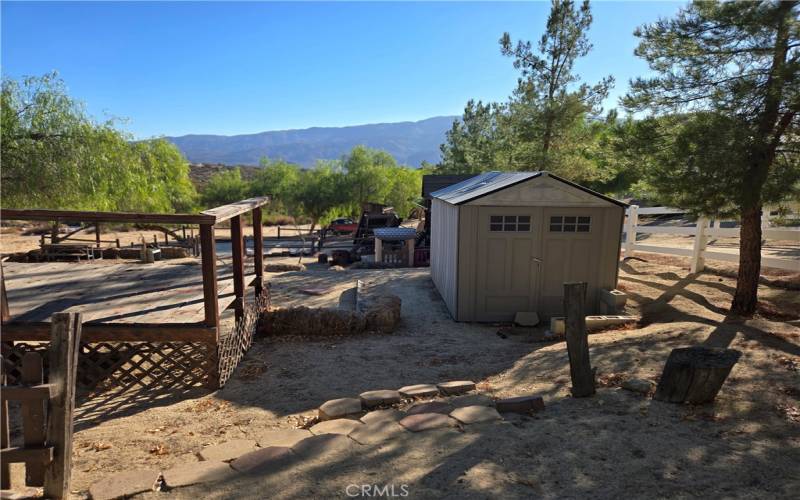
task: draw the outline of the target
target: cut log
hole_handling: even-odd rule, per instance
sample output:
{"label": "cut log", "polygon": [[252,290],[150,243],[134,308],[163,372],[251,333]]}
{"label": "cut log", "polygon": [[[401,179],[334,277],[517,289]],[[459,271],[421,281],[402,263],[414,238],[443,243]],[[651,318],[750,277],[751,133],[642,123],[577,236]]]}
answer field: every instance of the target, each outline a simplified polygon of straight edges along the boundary
{"label": "cut log", "polygon": [[674,349],[669,356],[654,396],[655,400],[677,403],[703,404],[713,401],[721,388],[731,370],[741,356],[740,352],[735,350],[697,346],[695,347]]}
{"label": "cut log", "polygon": [[583,282],[576,283],[564,283],[564,290],[565,332],[572,384],[572,397],[587,397],[595,394],[595,384],[594,371],[591,366],[586,325],[585,307],[587,283]]}

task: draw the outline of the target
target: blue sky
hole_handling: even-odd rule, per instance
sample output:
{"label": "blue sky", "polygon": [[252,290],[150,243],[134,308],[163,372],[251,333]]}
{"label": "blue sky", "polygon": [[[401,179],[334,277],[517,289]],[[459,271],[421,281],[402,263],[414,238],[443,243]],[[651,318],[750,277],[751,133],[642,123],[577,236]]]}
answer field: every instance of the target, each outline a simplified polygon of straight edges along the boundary
{"label": "blue sky", "polygon": [[[539,40],[549,11],[549,3],[198,3],[191,2],[107,3],[22,3],[2,1],[1,65],[3,76],[39,75],[57,69],[73,96],[85,102],[90,113],[99,119],[111,116],[126,118],[123,127],[139,138],[194,133],[235,134],[316,126],[335,126],[423,119],[431,116],[460,114],[467,99],[504,100],[514,88],[517,76],[510,59],[501,56],[497,41],[505,30],[515,39]],[[595,50],[578,64],[578,72],[589,83],[611,73],[618,82],[606,106],[614,107],[627,88],[629,78],[646,73],[647,65],[632,54],[637,42],[632,33],[635,27],[675,13],[683,2],[594,2],[594,22],[590,35]]]}

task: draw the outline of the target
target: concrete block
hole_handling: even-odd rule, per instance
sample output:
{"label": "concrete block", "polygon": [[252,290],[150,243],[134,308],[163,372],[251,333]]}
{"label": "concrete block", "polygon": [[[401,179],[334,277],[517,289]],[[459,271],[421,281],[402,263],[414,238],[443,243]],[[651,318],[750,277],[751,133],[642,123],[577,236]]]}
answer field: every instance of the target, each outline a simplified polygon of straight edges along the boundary
{"label": "concrete block", "polygon": [[599,293],[601,302],[606,304],[612,308],[615,313],[623,309],[627,301],[627,295],[626,293],[616,289],[610,290],[601,289]]}

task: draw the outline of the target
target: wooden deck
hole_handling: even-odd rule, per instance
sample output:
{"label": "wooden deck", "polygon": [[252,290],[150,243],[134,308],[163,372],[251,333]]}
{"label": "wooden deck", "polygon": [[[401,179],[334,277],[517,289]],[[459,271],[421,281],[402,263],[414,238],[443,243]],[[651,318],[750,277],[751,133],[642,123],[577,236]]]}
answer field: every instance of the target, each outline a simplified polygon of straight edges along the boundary
{"label": "wooden deck", "polygon": [[[95,340],[101,340],[106,332],[114,332],[113,340],[159,340],[159,334],[168,331],[172,338],[177,333],[187,340],[212,340],[216,334],[215,328],[204,325],[204,297],[202,267],[197,264],[173,264],[166,262],[151,264],[127,263],[113,264],[88,262],[19,263],[5,262],[3,268],[11,321],[3,325],[3,341],[47,339],[49,334],[49,318],[55,312],[81,312],[84,319],[84,331]],[[236,299],[231,265],[220,265],[217,272],[218,310],[223,311],[233,304]],[[245,286],[249,286],[256,276],[251,272],[245,274]]]}

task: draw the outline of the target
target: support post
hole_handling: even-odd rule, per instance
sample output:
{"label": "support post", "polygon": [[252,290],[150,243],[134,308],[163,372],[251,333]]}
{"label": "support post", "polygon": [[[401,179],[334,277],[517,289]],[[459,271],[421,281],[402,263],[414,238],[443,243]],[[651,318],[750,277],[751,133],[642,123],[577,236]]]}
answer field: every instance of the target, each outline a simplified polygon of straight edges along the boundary
{"label": "support post", "polygon": [[263,272],[264,268],[263,261],[263,244],[262,221],[262,211],[261,207],[257,207],[252,212],[254,243],[254,264],[256,280],[255,281],[255,294],[257,298],[261,295],[263,288]]}
{"label": "support post", "polygon": [[[23,441],[25,448],[35,448],[44,447],[46,443],[44,401],[38,399],[21,401],[23,421]],[[41,355],[36,352],[26,352],[22,359],[21,382],[26,385],[38,385],[43,383],[43,361]],[[25,485],[38,487],[44,485],[45,464],[37,461],[30,461],[25,463]]]}
{"label": "support post", "polygon": [[277,239],[280,239],[281,237],[281,227],[279,224],[277,227]]}
{"label": "support post", "polygon": [[101,248],[101,244],[100,223],[96,221],[95,226],[95,232],[96,248]]}
{"label": "support post", "polygon": [[375,241],[374,246],[375,244],[375,262],[379,264],[383,261],[383,244],[382,240],[376,237],[374,240]]}
{"label": "support post", "polygon": [[704,254],[707,244],[706,230],[708,226],[708,219],[704,217],[699,217],[696,223],[696,229],[694,238],[692,255],[690,265],[690,272],[693,273],[701,272],[704,268]]}
{"label": "support post", "polygon": [[634,248],[636,240],[636,228],[638,224],[638,205],[630,205],[627,212],[625,249],[625,258],[632,257],[634,253]]}
{"label": "support post", "polygon": [[218,299],[216,257],[215,241],[214,236],[214,226],[209,224],[200,225],[201,262],[203,281],[204,303],[204,310],[205,314],[204,323],[208,326],[217,328],[217,341],[219,338],[219,322]]}
{"label": "support post", "polygon": [[408,239],[410,240],[406,240],[407,249],[408,253],[408,267],[414,267],[414,260],[415,240],[413,239]]}
{"label": "support post", "polygon": [[80,349],[81,313],[55,313],[51,319],[51,342],[49,348],[49,383],[55,385],[55,394],[49,399],[48,416],[48,445],[54,446],[54,459],[45,470],[44,487],[44,498],[68,498],[70,491],[70,481],[73,428],[73,415],[75,395],[77,363]]}
{"label": "support post", "polygon": [[[10,434],[9,409],[8,400],[2,399],[0,402],[0,448],[4,449],[10,447]],[[10,464],[4,461],[0,463],[0,489],[7,490],[11,488],[10,471]],[[0,384],[5,385],[7,384],[4,362],[0,362]]]}
{"label": "support post", "polygon": [[244,291],[245,287],[244,270],[244,251],[242,227],[242,215],[237,215],[231,219],[232,262],[233,268],[233,277],[234,293],[236,298],[234,305],[237,321],[243,316],[244,310]]}
{"label": "support post", "polygon": [[10,319],[10,313],[5,285],[4,276],[2,268],[2,262],[0,262],[0,319],[3,323]]}
{"label": "support post", "polygon": [[583,282],[576,283],[564,283],[564,297],[565,331],[572,384],[572,397],[586,397],[595,394],[595,385],[594,372],[590,364],[589,350],[585,314],[585,307],[587,283]]}

